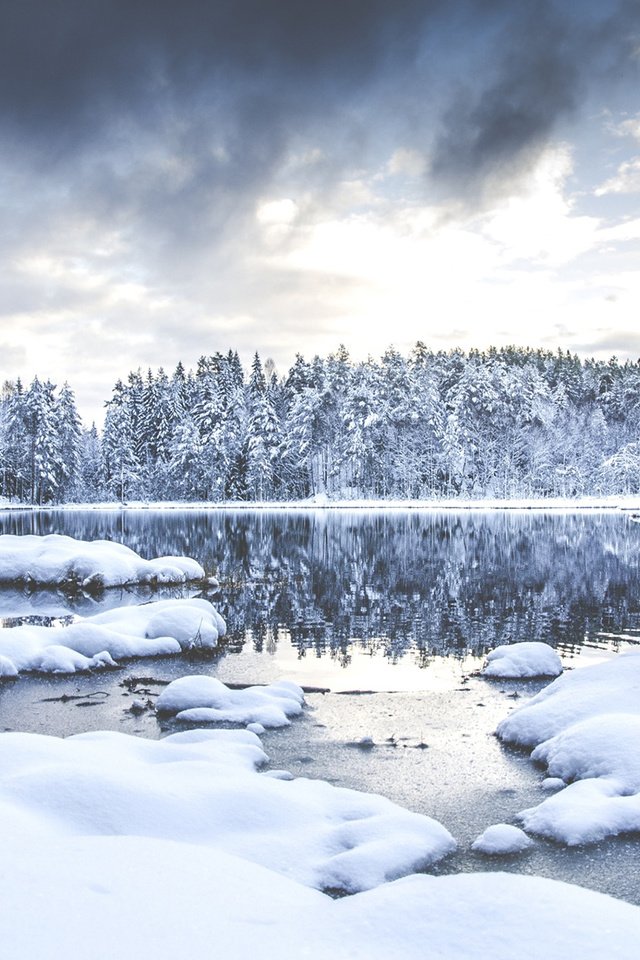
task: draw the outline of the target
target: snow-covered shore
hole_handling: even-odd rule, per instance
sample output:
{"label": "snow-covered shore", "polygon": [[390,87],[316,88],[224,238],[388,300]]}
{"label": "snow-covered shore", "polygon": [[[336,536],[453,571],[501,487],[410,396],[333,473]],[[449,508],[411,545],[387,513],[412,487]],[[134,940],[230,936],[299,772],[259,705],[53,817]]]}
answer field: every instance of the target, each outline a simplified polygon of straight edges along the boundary
{"label": "snow-covered shore", "polygon": [[[139,954],[167,960],[182,956],[277,960],[305,957],[309,960],[422,960],[426,955],[452,960],[561,958],[577,953],[585,960],[635,960],[640,932],[640,908],[585,889],[542,878],[498,873],[434,877],[416,874],[385,882],[436,860],[453,848],[453,839],[439,823],[401,809],[383,798],[304,779],[284,780],[255,768],[265,760],[258,738],[246,731],[193,731],[153,742],[113,733],[94,733],[61,740],[41,735],[0,734],[0,839],[3,851],[0,898],[4,951],[14,960],[44,956],[56,960],[89,948],[96,960]],[[317,889],[332,886],[363,891],[336,901]]]}
{"label": "snow-covered shore", "polygon": [[317,495],[304,500],[288,501],[143,501],[84,503],[71,503],[39,506],[0,498],[0,511],[75,511],[79,510],[98,511],[121,511],[125,510],[171,511],[175,510],[196,511],[298,511],[318,509],[356,511],[366,510],[423,511],[494,511],[498,510],[533,511],[623,511],[640,512],[640,499],[639,495],[568,498],[472,499],[463,498],[431,500],[358,499],[330,499],[324,495]]}
{"label": "snow-covered shore", "polygon": [[526,830],[571,845],[597,842],[606,837],[640,832],[640,652],[635,650],[581,670],[564,674],[516,709],[499,724],[497,734],[505,742],[533,748],[532,760],[545,766],[555,792],[536,806],[521,812],[520,817]]}

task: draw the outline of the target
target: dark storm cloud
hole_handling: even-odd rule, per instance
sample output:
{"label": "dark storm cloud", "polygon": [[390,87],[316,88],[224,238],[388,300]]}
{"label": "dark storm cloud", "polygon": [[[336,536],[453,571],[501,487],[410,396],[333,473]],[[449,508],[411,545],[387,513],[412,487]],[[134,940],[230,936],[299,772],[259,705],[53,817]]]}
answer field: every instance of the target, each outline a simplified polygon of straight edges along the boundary
{"label": "dark storm cloud", "polygon": [[497,13],[490,60],[485,59],[482,75],[461,77],[457,93],[443,114],[440,131],[433,148],[431,173],[437,178],[472,192],[488,178],[493,189],[500,188],[499,179],[516,175],[535,158],[560,121],[571,117],[596,84],[638,81],[638,65],[633,56],[640,28],[640,5],[636,2],[585,3],[579,6],[544,1],[535,3],[515,4]]}
{"label": "dark storm cloud", "polygon": [[4,120],[12,122],[18,130],[73,140],[92,136],[115,112],[153,118],[170,103],[179,105],[187,98],[207,95],[224,100],[248,80],[255,96],[244,103],[247,121],[261,119],[265,102],[286,113],[292,102],[303,100],[308,108],[342,86],[351,91],[387,64],[412,57],[419,42],[423,23],[442,5],[441,0],[405,0],[395,9],[385,0],[344,0],[340,2],[280,0],[91,0],[21,0],[4,4],[0,21],[0,107]]}
{"label": "dark storm cloud", "polygon": [[[0,122],[19,139],[39,143],[46,157],[74,154],[97,141],[123,117],[143,129],[162,125],[168,115],[195,118],[202,139],[212,123],[224,134],[236,177],[267,167],[282,154],[295,130],[370,94],[368,120],[380,126],[400,121],[385,101],[385,81],[404,80],[406,111],[423,142],[428,136],[422,121],[434,122],[429,93],[445,77],[452,85],[441,106],[441,133],[435,144],[433,172],[446,179],[486,171],[493,163],[509,160],[548,135],[557,119],[574,109],[594,68],[602,72],[619,62],[640,20],[637,2],[572,5],[528,0],[325,0],[77,0],[7,0],[0,15]],[[455,52],[469,48],[468,73],[460,72]],[[457,75],[447,77],[453,59]]]}

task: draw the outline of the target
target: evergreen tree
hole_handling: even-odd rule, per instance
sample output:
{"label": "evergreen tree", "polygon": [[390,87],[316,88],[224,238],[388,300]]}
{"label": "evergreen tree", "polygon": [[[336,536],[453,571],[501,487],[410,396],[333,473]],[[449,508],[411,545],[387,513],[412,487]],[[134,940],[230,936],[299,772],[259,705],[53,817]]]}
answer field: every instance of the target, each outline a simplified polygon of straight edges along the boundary
{"label": "evergreen tree", "polygon": [[49,380],[42,384],[36,376],[25,393],[23,400],[24,422],[28,446],[28,461],[27,472],[29,487],[29,499],[32,504],[42,504],[54,500],[59,491],[61,477],[64,471],[57,420],[53,385]]}
{"label": "evergreen tree", "polygon": [[112,398],[107,404],[103,440],[103,457],[105,477],[105,485],[112,495],[122,502],[141,493],[139,486],[141,467],[136,451],[139,447],[135,434],[136,419],[130,392],[119,379],[114,388]]}
{"label": "evergreen tree", "polygon": [[74,393],[65,381],[54,404],[54,412],[57,428],[57,444],[59,456],[59,474],[57,478],[57,487],[59,499],[63,499],[73,495],[76,489],[79,476],[82,431],[80,418],[77,412]]}

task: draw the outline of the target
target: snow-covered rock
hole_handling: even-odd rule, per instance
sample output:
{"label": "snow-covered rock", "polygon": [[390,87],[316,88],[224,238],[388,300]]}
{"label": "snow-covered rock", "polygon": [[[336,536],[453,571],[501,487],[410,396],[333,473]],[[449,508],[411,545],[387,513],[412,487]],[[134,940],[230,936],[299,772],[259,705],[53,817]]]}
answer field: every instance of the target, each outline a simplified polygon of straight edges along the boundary
{"label": "snow-covered rock", "polygon": [[[438,876],[412,875],[336,901],[308,885],[331,877],[326,865],[342,851],[368,858],[371,872],[352,867],[352,879],[380,879],[401,871],[393,842],[410,843],[400,809],[377,798],[306,781],[282,782],[254,770],[264,757],[256,737],[244,731],[193,731],[154,742],[112,733],[95,733],[63,740],[27,734],[0,734],[0,909],[3,955],[14,960],[63,960],[90,950],[93,960],[146,956],[167,960],[182,957],[279,960],[302,956],[309,960],[423,960],[427,956],[458,960],[539,960],[562,960],[575,954],[583,960],[636,960],[640,931],[640,908],[582,888],[537,877],[497,873]],[[373,832],[376,827],[379,841],[360,840],[348,851],[349,833]],[[413,836],[413,860],[426,848],[417,829]],[[425,837],[435,836],[436,825],[425,828]],[[297,784],[304,784],[305,797],[297,794]],[[409,814],[415,824],[427,820]]]}
{"label": "snow-covered rock", "polygon": [[484,676],[508,679],[512,678],[557,677],[562,673],[562,664],[559,657],[553,648],[547,644],[535,641],[498,646],[488,654],[482,672]]}
{"label": "snow-covered rock", "polygon": [[37,585],[56,585],[67,584],[90,589],[138,583],[161,584],[176,584],[205,579],[205,571],[196,560],[186,557],[164,557],[148,560],[144,559],[123,544],[102,540],[88,542],[57,534],[42,536],[31,535],[21,536],[4,534],[0,536],[0,583],[29,583]]}
{"label": "snow-covered rock", "polygon": [[472,844],[471,850],[487,855],[504,855],[520,853],[532,846],[533,842],[522,829],[509,824],[496,824],[487,828]]}
{"label": "snow-covered rock", "polygon": [[304,701],[304,694],[301,688],[294,683],[283,680],[264,686],[255,686],[242,689],[231,689],[216,678],[204,675],[192,675],[175,680],[164,689],[156,701],[156,708],[159,713],[175,714],[178,720],[199,724],[221,722],[240,724],[259,724],[266,728],[288,726],[291,718],[301,714]]}
{"label": "snow-covered rock", "polygon": [[431,818],[402,809],[383,797],[332,786],[326,782],[303,779],[288,781],[263,776],[257,768],[267,760],[257,736],[245,730],[194,730],[154,741],[107,732],[84,734],[61,740],[36,735],[9,733],[0,735],[0,820],[6,820],[5,807],[15,807],[68,835],[131,835],[164,838],[216,848],[269,868],[311,887],[362,890],[436,862],[455,849],[455,842],[443,826]]}
{"label": "snow-covered rock", "polygon": [[561,778],[553,777],[546,777],[541,783],[541,788],[546,792],[556,792],[561,789],[564,788],[565,784]]}
{"label": "snow-covered rock", "polygon": [[572,672],[557,679],[529,701],[517,708],[499,724],[497,734],[504,741],[526,746],[535,746],[531,756],[535,762],[545,765],[553,784],[564,788],[545,799],[541,804],[521,812],[520,817],[526,830],[569,844],[596,842],[607,836],[640,830],[640,654],[633,652],[618,656],[613,660]]}
{"label": "snow-covered rock", "polygon": [[71,673],[113,665],[121,658],[175,654],[194,647],[213,648],[226,631],[226,623],[210,602],[195,598],[157,601],[137,606],[113,609],[91,617],[81,619],[69,625],[54,627],[26,625],[0,630],[0,676],[11,676],[22,671],[53,673]]}
{"label": "snow-covered rock", "polygon": [[12,660],[5,656],[0,655],[0,677],[17,677],[19,672]]}

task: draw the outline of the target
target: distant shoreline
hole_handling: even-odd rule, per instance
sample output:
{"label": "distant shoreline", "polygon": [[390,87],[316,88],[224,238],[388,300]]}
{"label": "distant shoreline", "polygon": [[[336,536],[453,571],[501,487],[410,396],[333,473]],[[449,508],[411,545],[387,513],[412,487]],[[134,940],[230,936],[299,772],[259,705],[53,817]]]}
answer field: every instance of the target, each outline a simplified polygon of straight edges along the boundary
{"label": "distant shoreline", "polygon": [[578,498],[463,500],[331,500],[324,498],[315,498],[302,501],[227,501],[214,503],[210,501],[166,501],[150,502],[134,501],[123,503],[108,502],[92,503],[75,503],[51,505],[37,505],[0,501],[0,512],[26,511],[35,512],[103,511],[124,512],[146,511],[161,512],[167,511],[230,512],[265,512],[342,511],[361,512],[365,511],[424,512],[514,511],[539,512],[611,511],[640,512],[640,495],[622,497]]}

